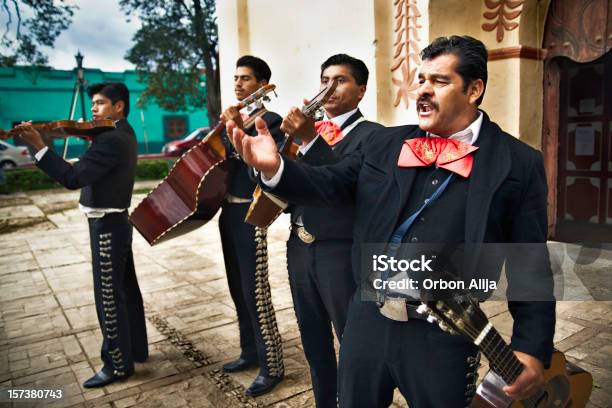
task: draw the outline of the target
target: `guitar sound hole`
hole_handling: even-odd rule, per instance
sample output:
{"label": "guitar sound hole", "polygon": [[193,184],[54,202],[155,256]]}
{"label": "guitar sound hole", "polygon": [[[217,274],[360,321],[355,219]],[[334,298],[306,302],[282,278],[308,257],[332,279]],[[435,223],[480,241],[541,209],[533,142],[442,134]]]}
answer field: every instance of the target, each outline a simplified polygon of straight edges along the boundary
{"label": "guitar sound hole", "polygon": [[[544,408],[546,407],[545,403],[547,402],[548,398],[548,392],[544,391],[537,399],[535,405],[533,406],[538,407]],[[560,401],[556,400],[558,401],[554,401],[553,405],[554,407],[558,406],[560,405],[558,405]]]}

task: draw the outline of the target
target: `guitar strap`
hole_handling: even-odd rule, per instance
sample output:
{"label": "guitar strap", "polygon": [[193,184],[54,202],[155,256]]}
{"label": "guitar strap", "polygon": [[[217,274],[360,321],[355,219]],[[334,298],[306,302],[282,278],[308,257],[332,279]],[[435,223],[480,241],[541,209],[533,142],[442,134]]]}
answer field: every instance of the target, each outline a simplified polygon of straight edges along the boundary
{"label": "guitar strap", "polygon": [[[387,256],[390,258],[396,256],[404,237],[408,232],[410,228],[419,215],[429,206],[431,206],[442,194],[454,177],[454,173],[451,173],[441,185],[433,192],[431,196],[424,201],[424,204],[399,225],[393,233],[390,241],[387,247]],[[379,296],[382,297],[381,301],[383,304],[385,299],[388,295],[388,289],[386,285],[383,293],[379,293]],[[385,283],[389,278],[389,272],[387,268],[382,274],[381,278]]]}

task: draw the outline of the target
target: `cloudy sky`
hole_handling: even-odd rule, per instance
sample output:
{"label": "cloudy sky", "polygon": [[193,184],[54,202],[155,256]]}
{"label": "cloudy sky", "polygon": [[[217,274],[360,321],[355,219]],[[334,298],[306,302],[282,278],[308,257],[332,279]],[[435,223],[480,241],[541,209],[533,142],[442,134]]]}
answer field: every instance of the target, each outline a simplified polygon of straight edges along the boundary
{"label": "cloudy sky", "polygon": [[131,16],[131,22],[126,22],[126,16],[121,12],[117,0],[73,0],[68,2],[79,5],[79,9],[75,11],[71,26],[57,38],[53,49],[45,49],[46,54],[49,58],[49,65],[57,69],[72,69],[76,64],[74,56],[79,49],[84,56],[83,65],[88,68],[99,68],[106,71],[121,71],[133,68],[133,65],[123,58],[132,44],[132,37],[141,24],[136,16]]}

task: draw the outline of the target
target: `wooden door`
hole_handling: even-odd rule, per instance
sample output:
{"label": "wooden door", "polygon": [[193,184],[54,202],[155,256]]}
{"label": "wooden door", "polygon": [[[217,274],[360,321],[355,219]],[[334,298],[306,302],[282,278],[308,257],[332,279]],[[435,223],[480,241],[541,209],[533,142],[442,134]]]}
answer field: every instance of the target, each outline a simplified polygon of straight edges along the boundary
{"label": "wooden door", "polygon": [[581,241],[595,241],[612,242],[611,216],[610,167],[611,152],[610,129],[612,94],[610,86],[610,51],[612,47],[612,0],[558,0],[550,2],[547,16],[543,42],[546,57],[543,88],[543,128],[542,141],[549,191],[548,199],[549,233],[555,239],[572,242]]}
{"label": "wooden door", "polygon": [[565,59],[559,63],[560,73],[559,133],[558,153],[557,200],[557,222],[556,235],[558,239],[569,241],[597,241],[612,242],[612,134],[611,130],[612,114],[612,53],[608,52],[605,56],[593,62],[581,64]]}

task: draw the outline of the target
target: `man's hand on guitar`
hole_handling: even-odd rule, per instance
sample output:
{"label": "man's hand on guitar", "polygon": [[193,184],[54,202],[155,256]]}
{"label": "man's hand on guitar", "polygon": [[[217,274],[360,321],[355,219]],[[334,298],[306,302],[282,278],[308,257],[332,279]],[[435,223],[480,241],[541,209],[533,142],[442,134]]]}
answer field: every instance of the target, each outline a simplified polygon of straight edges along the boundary
{"label": "man's hand on guitar", "polygon": [[281,160],[276,144],[267,127],[263,119],[257,118],[255,121],[255,125],[258,135],[253,137],[246,135],[242,129],[238,128],[235,122],[231,120],[227,122],[226,129],[234,146],[239,154],[246,163],[263,173],[266,177],[270,178],[274,176],[279,169]]}
{"label": "man's hand on guitar", "polygon": [[543,374],[544,370],[542,362],[538,359],[528,354],[517,351],[513,352],[525,367],[519,376],[513,384],[504,387],[503,390],[506,394],[518,400],[523,400],[535,394],[544,384],[544,378]]}
{"label": "man's hand on guitar", "polygon": [[231,106],[223,111],[220,117],[221,121],[226,123],[231,120],[235,123],[238,128],[243,129],[244,123],[243,125],[243,120],[239,110],[235,106]]}
{"label": "man's hand on guitar", "polygon": [[302,144],[307,144],[314,139],[317,135],[314,124],[314,119],[311,118],[303,114],[299,108],[292,107],[286,117],[284,118],[280,128],[283,132],[292,136],[293,137],[301,140]]}

